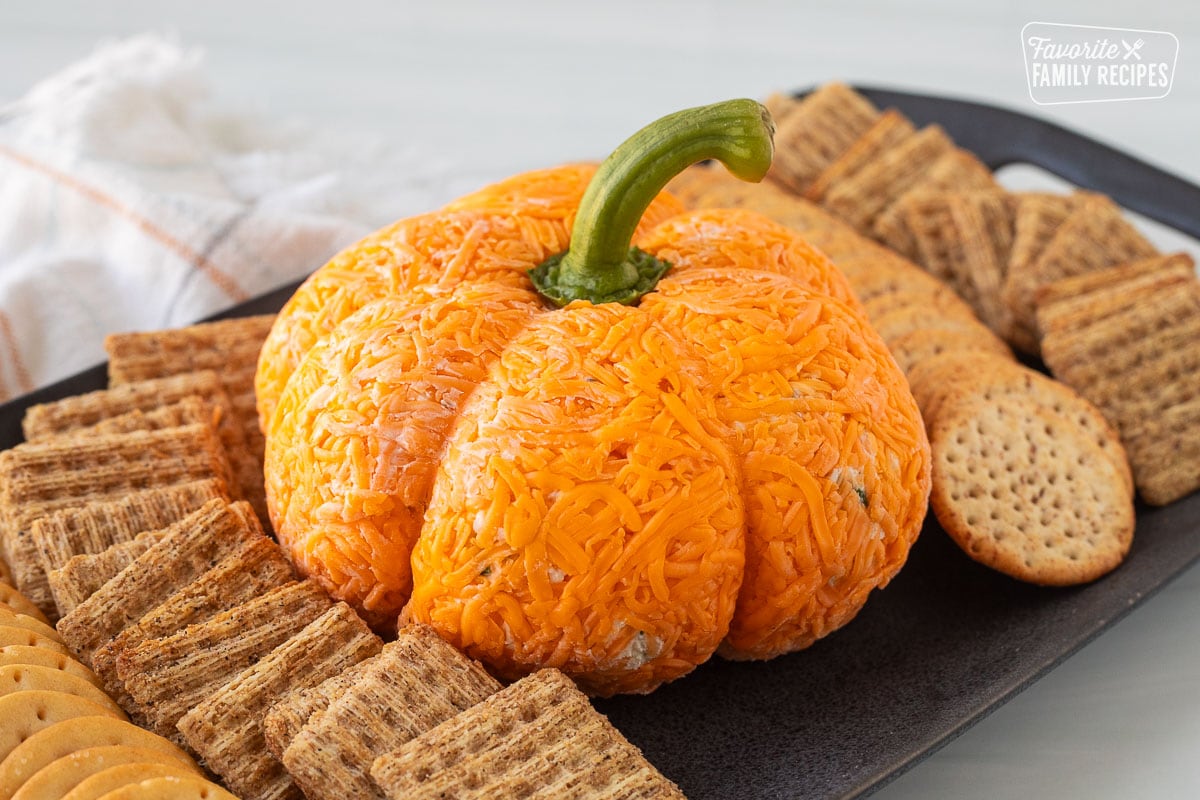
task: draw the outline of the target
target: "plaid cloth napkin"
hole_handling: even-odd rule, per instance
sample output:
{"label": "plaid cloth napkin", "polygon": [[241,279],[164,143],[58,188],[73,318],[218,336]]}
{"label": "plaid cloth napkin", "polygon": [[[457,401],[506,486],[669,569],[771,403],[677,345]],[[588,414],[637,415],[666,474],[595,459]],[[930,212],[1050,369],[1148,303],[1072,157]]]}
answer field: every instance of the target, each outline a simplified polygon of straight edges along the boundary
{"label": "plaid cloth napkin", "polygon": [[476,183],[455,174],[449,161],[348,133],[336,133],[232,112],[213,101],[205,85],[201,55],[162,37],[147,35],[102,46],[87,58],[38,84],[21,100],[0,107],[0,403],[103,360],[102,339],[108,332],[184,325],[309,273],[346,245],[393,219],[435,208]]}

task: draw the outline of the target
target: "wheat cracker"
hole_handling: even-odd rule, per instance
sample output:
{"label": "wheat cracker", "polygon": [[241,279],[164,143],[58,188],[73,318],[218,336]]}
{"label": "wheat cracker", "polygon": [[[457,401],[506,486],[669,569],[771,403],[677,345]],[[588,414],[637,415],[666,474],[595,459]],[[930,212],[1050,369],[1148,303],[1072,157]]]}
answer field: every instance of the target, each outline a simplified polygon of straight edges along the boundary
{"label": "wheat cracker", "polygon": [[[1061,195],[1037,192],[1023,192],[1012,195],[1014,222],[1013,242],[1006,271],[1006,284],[1008,274],[1024,274],[1030,272],[1044,250],[1062,225],[1088,195],[1080,192],[1070,195]],[[1037,329],[1025,316],[1017,315],[1002,289],[1001,300],[1013,315],[1013,328],[1010,340],[1021,352],[1037,353],[1039,348]]]}
{"label": "wheat cracker", "polygon": [[1060,302],[1069,305],[1087,302],[1090,295],[1131,283],[1135,284],[1146,278],[1153,280],[1166,276],[1194,277],[1196,273],[1195,262],[1189,254],[1180,252],[1143,259],[1063,279],[1040,287],[1035,295],[1039,313],[1051,310],[1058,314]]}
{"label": "wheat cracker", "polygon": [[990,171],[973,153],[956,147],[940,155],[918,179],[896,198],[875,218],[871,232],[874,237],[908,258],[915,258],[917,253],[915,241],[904,217],[904,208],[912,195],[929,192],[992,191],[1001,190]]}
{"label": "wheat cracker", "polygon": [[246,450],[231,456],[243,496],[253,504],[262,521],[268,524],[262,475],[262,463],[265,441],[259,427],[254,389],[254,379],[260,349],[274,321],[274,315],[260,315],[200,324],[178,329],[109,335],[104,342],[109,356],[109,381],[114,386],[139,381],[205,370],[216,371],[231,405],[233,419],[242,432]]}
{"label": "wheat cracker", "polygon": [[247,515],[237,513],[236,506],[215,499],[165,529],[163,536],[121,571],[59,621],[58,629],[76,657],[90,666],[96,650],[222,559],[239,551],[246,542],[262,535],[261,530],[252,529],[247,523]]}
{"label": "wheat cracker", "polygon": [[[211,499],[229,499],[225,486],[219,480],[210,479],[135,492],[115,501],[103,501],[57,512],[36,520],[30,527],[30,535],[37,549],[42,568],[48,574],[62,567],[75,556],[100,553],[115,544],[131,540],[144,532],[159,530],[187,515]],[[54,598],[60,616],[67,612]]]}
{"label": "wheat cracker", "polygon": [[268,710],[262,721],[263,734],[268,749],[276,760],[282,761],[284,752],[298,733],[315,714],[322,713],[358,681],[370,664],[370,660],[365,660],[311,687],[294,689],[279,699]]}
{"label": "wheat cracker", "polygon": [[1017,325],[1024,330],[1036,332],[1036,293],[1042,286],[1065,278],[1156,255],[1156,250],[1122,215],[1120,210],[1109,198],[1099,195],[1088,195],[1083,198],[1056,231],[1035,260],[1026,264],[1010,261],[1002,293],[1002,299],[1014,316]]}
{"label": "wheat cracker", "polygon": [[[290,563],[273,541],[264,536],[255,536],[243,542],[209,569],[190,582],[180,581],[176,585],[181,587],[134,623],[126,627],[92,653],[92,667],[104,682],[105,689],[124,702],[136,717],[141,711],[126,695],[116,670],[116,662],[120,653],[145,641],[169,635],[255,598],[294,579],[295,575]],[[153,552],[145,557],[153,562]]]}
{"label": "wheat cracker", "polygon": [[50,572],[47,577],[52,596],[61,616],[67,615],[152,546],[165,534],[165,530],[145,531],[132,539],[114,544],[99,553],[78,555],[71,558],[61,567]]}
{"label": "wheat cracker", "polygon": [[81,506],[94,501],[118,499],[133,491],[212,478],[231,484],[230,468],[221,442],[211,425],[192,425],[162,430],[26,443],[0,453],[0,481],[4,486],[4,543],[8,560],[17,578],[19,589],[46,614],[54,614],[54,606],[37,548],[29,533],[31,525],[39,518],[66,508]]}
{"label": "wheat cracker", "polygon": [[954,146],[939,125],[925,127],[879,158],[859,170],[856,174],[829,190],[824,199],[824,206],[860,232],[869,235],[877,216],[914,184],[933,162]]}
{"label": "wheat cracker", "polygon": [[1131,424],[1125,433],[1130,459],[1134,467],[1139,494],[1150,505],[1165,505],[1176,501],[1200,488],[1200,396],[1189,401],[1174,405],[1153,416],[1143,417],[1140,423]]}
{"label": "wheat cracker", "polygon": [[130,695],[153,728],[165,736],[176,735],[176,723],[192,708],[236,677],[246,668],[294,635],[330,608],[334,602],[314,581],[306,580],[285,585],[202,622],[165,637],[145,641],[120,653],[117,660],[117,673]]}
{"label": "wheat cracker", "polygon": [[26,441],[38,441],[78,432],[91,430],[107,421],[135,411],[146,412],[191,399],[198,399],[217,409],[223,416],[231,413],[231,406],[216,372],[210,370],[181,374],[122,385],[64,398],[44,404],[35,405],[26,410],[22,424]]}
{"label": "wheat cracker", "polygon": [[1095,288],[1075,298],[1037,304],[1037,324],[1041,337],[1058,333],[1069,335],[1087,329],[1111,325],[1114,316],[1130,311],[1136,315],[1147,314],[1158,319],[1157,307],[1170,302],[1176,294],[1186,297],[1191,293],[1191,285],[1196,283],[1197,277],[1188,258],[1173,267],[1136,275],[1109,286]]}
{"label": "wheat cracker", "polygon": [[281,764],[269,753],[263,733],[263,718],[268,708],[289,691],[318,684],[379,653],[383,643],[346,603],[337,604],[183,716],[176,725],[187,743],[226,784],[246,800],[302,796]]}
{"label": "wheat cracker", "polygon": [[284,752],[283,763],[309,800],[332,800],[345,797],[368,798],[382,796],[368,775],[375,758],[477,704],[501,688],[477,663],[458,652],[427,626],[407,626],[363,670],[358,680],[322,713],[313,717],[299,732]]}
{"label": "wheat cracker", "polygon": [[26,413],[23,423],[26,440],[35,442],[62,435],[89,435],[165,427],[173,417],[181,420],[198,415],[196,402],[214,409],[217,430],[223,444],[235,478],[230,490],[239,499],[253,499],[262,492],[261,464],[251,448],[224,385],[216,372],[211,369],[174,374],[128,383],[31,407]]}
{"label": "wheat cracker", "polygon": [[802,193],[824,168],[847,149],[875,123],[881,113],[866,98],[843,83],[828,83],[818,88],[789,108],[783,118],[775,121],[775,158],[768,176],[797,193]]}
{"label": "wheat cracker", "polygon": [[647,762],[639,750],[625,739],[566,677],[555,670],[542,670],[519,681],[376,760],[370,773],[391,800],[453,797],[463,800],[500,797],[573,798],[577,800],[604,800],[622,798],[684,798],[677,787]]}
{"label": "wheat cracker", "polygon": [[818,203],[829,189],[841,181],[852,176],[881,154],[898,145],[915,133],[915,127],[904,115],[894,109],[886,109],[865,132],[821,171],[802,193],[805,198]]}
{"label": "wheat cracker", "polygon": [[140,431],[153,431],[193,424],[210,424],[218,429],[221,416],[219,409],[198,397],[189,397],[174,403],[147,410],[135,410],[106,419],[91,426],[72,431],[68,436],[76,436],[107,435]]}

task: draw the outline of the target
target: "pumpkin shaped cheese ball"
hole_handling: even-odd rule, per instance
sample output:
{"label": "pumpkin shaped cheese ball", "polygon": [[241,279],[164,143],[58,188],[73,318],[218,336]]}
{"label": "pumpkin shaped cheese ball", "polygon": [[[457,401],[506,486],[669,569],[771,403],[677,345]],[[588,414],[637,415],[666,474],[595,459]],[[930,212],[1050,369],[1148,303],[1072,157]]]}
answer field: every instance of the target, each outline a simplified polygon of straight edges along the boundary
{"label": "pumpkin shaped cheese ball", "polygon": [[424,622],[500,676],[514,678],[548,665],[562,669],[593,695],[646,691],[687,673],[717,652],[734,659],[764,659],[803,648],[844,624],[901,568],[924,519],[930,485],[930,456],[923,425],[905,380],[840,273],[821,253],[777,223],[745,210],[684,211],[661,187],[695,161],[715,157],[742,179],[761,180],[771,162],[771,121],[759,104],[744,99],[672,114],[638,132],[599,167],[570,166],[517,176],[422,217],[402,221],[354,246],[310,277],[285,307],[263,349],[256,386],[266,442],[267,499],[280,542],[299,567],[384,629],[400,619]]}

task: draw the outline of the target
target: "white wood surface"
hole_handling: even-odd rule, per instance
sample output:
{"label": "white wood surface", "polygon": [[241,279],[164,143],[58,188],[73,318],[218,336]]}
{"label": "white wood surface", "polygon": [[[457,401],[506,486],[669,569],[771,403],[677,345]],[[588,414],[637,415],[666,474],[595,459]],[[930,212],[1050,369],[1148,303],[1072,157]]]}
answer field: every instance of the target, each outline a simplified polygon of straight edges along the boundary
{"label": "white wood surface", "polygon": [[[151,30],[177,32],[183,43],[204,48],[217,96],[266,115],[310,120],[314,125],[378,132],[435,157],[454,157],[459,174],[485,180],[574,158],[600,156],[638,126],[666,111],[734,96],[758,97],[835,78],[973,97],[1050,117],[1200,182],[1200,92],[1194,60],[1200,56],[1200,2],[1001,2],[979,5],[949,0],[851,3],[724,2],[448,3],[321,2],[233,3],[138,0],[117,3],[0,1],[0,103],[14,99],[35,81],[89,52],[99,40]],[[1057,670],[878,794],[880,798],[1200,797],[1200,570],[1195,568]],[[1177,34],[1181,49],[1174,89],[1163,101],[1036,108],[1028,99],[1018,33],[1033,20],[1165,30]]]}

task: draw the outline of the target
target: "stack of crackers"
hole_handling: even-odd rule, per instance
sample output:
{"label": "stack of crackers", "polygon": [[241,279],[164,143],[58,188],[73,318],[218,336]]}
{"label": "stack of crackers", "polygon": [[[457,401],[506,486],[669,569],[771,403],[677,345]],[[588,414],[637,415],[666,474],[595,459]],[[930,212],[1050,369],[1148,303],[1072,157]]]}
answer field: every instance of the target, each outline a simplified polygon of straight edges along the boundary
{"label": "stack of crackers", "polygon": [[[1200,351],[1197,312],[1183,298],[1195,295],[1195,269],[1186,255],[1162,257],[1110,199],[1096,193],[1010,193],[995,182],[986,167],[954,145],[935,125],[919,131],[896,110],[881,111],[846,85],[830,84],[800,100],[776,95],[768,103],[777,116],[779,154],[771,175],[778,185],[821,205],[859,232],[887,245],[951,287],[989,329],[1012,347],[1032,357],[1042,356],[1055,375],[1094,402],[1119,430],[1133,457],[1135,482],[1144,501],[1165,504],[1200,488],[1200,440],[1184,431],[1198,397],[1193,369],[1169,366]],[[1060,328],[1047,332],[1038,301],[1048,292],[1059,302],[1094,302],[1093,323],[1106,325],[1109,345],[1118,344],[1111,331],[1139,329],[1139,320],[1160,332],[1152,342],[1141,342],[1145,364],[1138,362],[1143,374],[1155,374],[1154,398],[1139,397],[1137,403],[1115,403],[1107,390],[1095,387],[1097,373],[1112,384],[1124,384],[1129,362],[1106,358],[1099,349],[1062,348]],[[1172,263],[1176,282],[1156,293],[1134,292],[1123,306],[1101,304],[1096,292],[1118,295],[1120,280],[1085,276],[1136,273],[1138,265]],[[1163,415],[1164,423],[1136,419],[1139,411]],[[1165,312],[1176,322],[1155,321]],[[1051,336],[1051,354],[1045,354],[1046,337]],[[1165,297],[1172,290],[1180,294],[1172,301]]]}
{"label": "stack of crackers", "polygon": [[0,797],[27,800],[38,798],[70,798],[161,797],[234,798],[208,778],[192,757],[170,741],[130,723],[121,707],[104,690],[100,678],[80,661],[72,657],[61,636],[28,598],[5,584],[0,584],[0,735]]}
{"label": "stack of crackers", "polygon": [[0,566],[0,798],[71,797],[319,798],[429,796],[483,797],[682,798],[678,788],[654,769],[561,673],[549,669],[506,688],[426,627],[407,627],[387,646],[348,605],[334,600],[314,581],[300,578],[265,526],[261,442],[253,402],[254,362],[271,320],[258,316],[177,330],[110,337],[110,389],[30,408],[23,423],[28,441],[0,455],[4,557]]}

